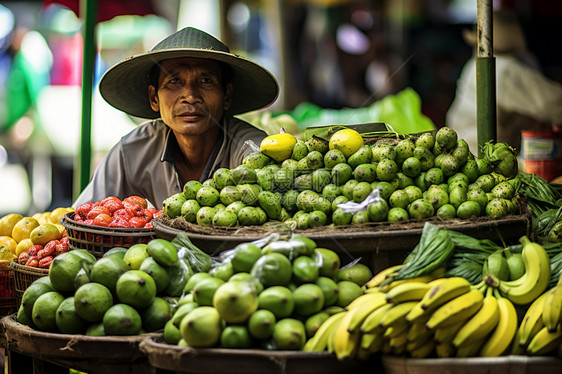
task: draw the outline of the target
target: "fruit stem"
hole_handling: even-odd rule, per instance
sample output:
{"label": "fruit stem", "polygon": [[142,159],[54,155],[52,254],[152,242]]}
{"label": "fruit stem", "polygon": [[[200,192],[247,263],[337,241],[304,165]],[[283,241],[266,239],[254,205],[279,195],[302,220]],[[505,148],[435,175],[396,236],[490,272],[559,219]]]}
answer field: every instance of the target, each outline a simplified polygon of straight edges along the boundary
{"label": "fruit stem", "polygon": [[486,285],[495,289],[499,287],[500,283],[500,281],[496,276],[492,275],[488,275],[484,278],[483,282],[484,281]]}
{"label": "fruit stem", "polygon": [[520,243],[524,246],[531,244],[531,242],[526,235],[524,236],[522,236],[519,240]]}

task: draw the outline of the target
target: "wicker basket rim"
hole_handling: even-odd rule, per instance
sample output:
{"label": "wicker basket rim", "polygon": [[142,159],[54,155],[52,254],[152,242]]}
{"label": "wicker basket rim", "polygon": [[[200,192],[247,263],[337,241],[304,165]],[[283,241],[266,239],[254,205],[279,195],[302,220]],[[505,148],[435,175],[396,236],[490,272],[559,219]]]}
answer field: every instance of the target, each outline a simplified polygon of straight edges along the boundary
{"label": "wicker basket rim", "polygon": [[86,224],[81,223],[73,220],[74,214],[76,212],[70,212],[63,215],[62,225],[68,229],[72,229],[89,233],[103,235],[116,235],[123,234],[135,236],[148,236],[156,234],[153,229],[141,228],[119,228],[111,227],[103,228],[100,226],[94,226]]}
{"label": "wicker basket rim", "polygon": [[49,269],[39,268],[32,267],[19,264],[17,262],[11,261],[10,266],[13,270],[17,272],[30,274],[35,275],[47,275],[49,271]]}

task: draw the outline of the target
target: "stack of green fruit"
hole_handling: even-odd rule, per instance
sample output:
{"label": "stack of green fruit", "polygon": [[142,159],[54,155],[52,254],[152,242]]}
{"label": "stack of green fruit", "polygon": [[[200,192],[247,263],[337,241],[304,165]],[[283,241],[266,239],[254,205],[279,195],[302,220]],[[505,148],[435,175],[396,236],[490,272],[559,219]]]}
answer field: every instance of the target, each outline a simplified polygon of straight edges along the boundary
{"label": "stack of green fruit", "polygon": [[[246,156],[241,165],[232,169],[220,168],[206,182],[190,181],[186,183],[182,192],[168,197],[163,203],[163,213],[170,218],[182,217],[188,222],[204,226],[230,226],[261,225],[269,221],[290,223],[300,230],[325,225],[343,225],[385,221],[394,222],[415,219],[427,219],[434,216],[444,219],[486,216],[497,218],[519,213],[520,207],[513,180],[517,173],[517,162],[513,149],[504,143],[486,144],[486,157],[477,158],[470,151],[465,140],[457,138],[456,131],[444,126],[435,133],[382,137],[371,145],[364,144],[363,138],[355,130],[345,129],[334,133],[329,141],[315,136],[306,141],[296,140],[291,134],[276,134],[263,140],[261,150]],[[375,189],[379,190],[380,200],[351,212],[342,209],[340,204],[348,202],[362,203]]]}
{"label": "stack of green fruit", "polygon": [[193,347],[254,348],[277,350],[301,350],[306,340],[314,335],[319,326],[331,315],[343,311],[346,306],[363,293],[364,285],[372,276],[371,268],[361,263],[352,263],[340,268],[341,260],[335,252],[326,248],[317,248],[314,240],[301,236],[294,236],[290,239],[273,241],[262,248],[253,243],[244,243],[223,254],[221,261],[217,262],[209,272],[195,273],[186,283],[185,294],[179,301],[177,310],[164,329],[164,339],[169,344]]}
{"label": "stack of green fruit", "polygon": [[111,335],[135,335],[162,329],[167,321],[171,318],[174,308],[171,296],[180,295],[186,280],[192,273],[190,266],[182,259],[178,257],[178,251],[172,243],[163,239],[154,239],[147,244],[136,244],[127,249],[119,247],[108,250],[101,259],[96,259],[92,254],[84,250],[76,249],[57,256],[49,268],[49,275],[36,280],[24,292],[21,305],[17,314],[17,321],[21,323],[42,331],[96,336]]}

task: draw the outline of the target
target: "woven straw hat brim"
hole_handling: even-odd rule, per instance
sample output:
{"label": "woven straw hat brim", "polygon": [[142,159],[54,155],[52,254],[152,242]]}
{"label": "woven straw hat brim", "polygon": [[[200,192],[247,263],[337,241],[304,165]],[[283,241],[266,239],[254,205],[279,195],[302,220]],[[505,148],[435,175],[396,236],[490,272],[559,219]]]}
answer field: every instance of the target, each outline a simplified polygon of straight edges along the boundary
{"label": "woven straw hat brim", "polygon": [[107,102],[116,108],[136,117],[151,119],[158,118],[159,114],[151,109],[148,94],[148,75],[151,69],[155,64],[167,59],[184,57],[205,58],[223,62],[230,65],[234,73],[233,85],[234,85],[232,105],[226,113],[232,115],[244,113],[269,106],[277,99],[279,92],[279,86],[274,76],[266,69],[254,62],[228,52],[185,48],[172,48],[148,52],[131,57],[115,65],[106,71],[100,80],[99,89],[102,96]]}

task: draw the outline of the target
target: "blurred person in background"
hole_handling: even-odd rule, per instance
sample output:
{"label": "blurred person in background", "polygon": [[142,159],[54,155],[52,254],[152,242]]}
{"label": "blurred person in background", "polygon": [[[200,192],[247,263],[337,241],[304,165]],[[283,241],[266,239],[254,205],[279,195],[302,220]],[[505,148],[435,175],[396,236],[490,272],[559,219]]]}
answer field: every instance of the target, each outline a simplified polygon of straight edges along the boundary
{"label": "blurred person in background", "polygon": [[[552,131],[554,125],[562,123],[562,85],[542,75],[537,61],[527,48],[527,44],[520,24],[515,13],[510,10],[501,9],[493,13],[493,46],[496,68],[497,135],[497,142],[505,142],[519,150],[521,146],[521,131]],[[468,44],[474,47],[474,54],[464,67],[457,83],[455,98],[447,113],[446,125],[456,130],[459,137],[465,139],[473,153],[478,153],[476,93],[476,31],[464,30],[463,36]]]}
{"label": "blurred person in background", "polygon": [[114,196],[123,199],[131,195],[137,195],[147,199],[157,209],[167,197],[182,191],[185,183],[191,180],[205,181],[220,167],[233,168],[241,164],[245,153],[245,141],[251,140],[258,146],[266,133],[233,116],[268,106],[276,100],[279,90],[275,77],[260,65],[230,52],[229,48],[216,38],[198,29],[187,27],[169,36],[156,45],[151,51],[133,56],[111,67],[100,80],[99,88],[102,96],[110,105],[135,117],[152,119],[140,125],[128,134],[105,155],[98,165],[90,182],[75,201],[73,206]]}

